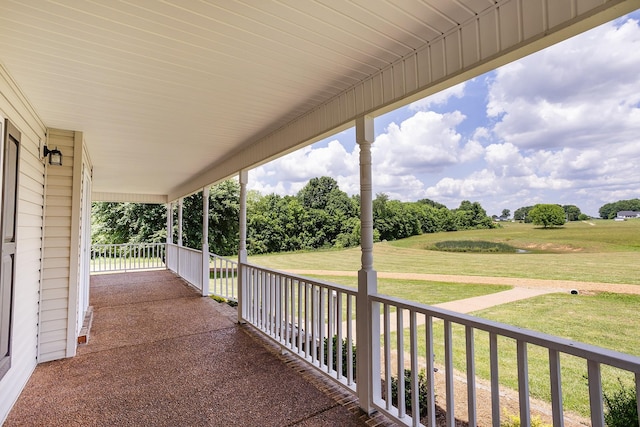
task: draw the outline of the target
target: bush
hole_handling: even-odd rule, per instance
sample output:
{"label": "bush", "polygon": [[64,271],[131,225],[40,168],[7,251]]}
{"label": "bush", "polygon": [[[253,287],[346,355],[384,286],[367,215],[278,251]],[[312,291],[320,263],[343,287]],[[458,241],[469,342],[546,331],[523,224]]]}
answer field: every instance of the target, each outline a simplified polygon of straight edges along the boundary
{"label": "bush", "polygon": [[[348,347],[348,343],[346,339],[342,339],[342,352],[341,356],[342,362],[342,376],[346,377],[348,371],[347,362],[348,352],[347,354]],[[333,358],[333,369],[337,369],[337,363],[338,351],[337,353],[338,339],[336,334],[332,338]],[[352,344],[352,377],[355,381],[356,377],[356,346]],[[324,364],[328,364],[328,340],[326,337],[324,340]]]}
{"label": "bush", "polygon": [[516,248],[507,244],[497,242],[479,241],[456,240],[454,241],[443,241],[437,242],[433,245],[433,249],[440,251],[451,252],[462,252],[485,253],[516,253]]}
{"label": "bush", "polygon": [[[428,403],[427,399],[428,393],[428,386],[425,369],[419,370],[418,379],[419,407],[420,418],[425,417],[428,412]],[[412,374],[410,369],[404,369],[405,406],[407,414],[411,414],[412,408],[411,388]],[[392,404],[398,407],[398,379],[395,377],[391,377],[391,382]]]}
{"label": "bush", "polygon": [[639,422],[637,404],[637,399],[636,390],[631,387],[625,387],[621,382],[619,378],[620,388],[613,392],[612,394],[604,393],[605,413],[605,422],[608,427],[618,427],[637,426]]}

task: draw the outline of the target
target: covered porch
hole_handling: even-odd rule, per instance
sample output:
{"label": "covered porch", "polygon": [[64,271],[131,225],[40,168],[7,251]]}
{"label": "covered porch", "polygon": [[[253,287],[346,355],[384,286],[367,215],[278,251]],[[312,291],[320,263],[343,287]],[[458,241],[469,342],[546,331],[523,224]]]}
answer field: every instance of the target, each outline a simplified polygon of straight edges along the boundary
{"label": "covered porch", "polygon": [[[523,426],[531,423],[529,380],[529,348],[543,348],[554,425],[564,425],[561,356],[578,357],[587,365],[591,424],[604,426],[601,364],[627,371],[640,391],[640,359],[379,294],[373,253],[372,158],[375,118],[639,8],[640,0],[476,0],[400,2],[274,2],[249,5],[244,2],[152,2],[108,4],[68,1],[0,3],[0,97],[1,149],[11,155],[1,179],[11,197],[1,201],[8,243],[2,247],[0,342],[0,423],[8,416],[7,425],[139,424],[148,425],[356,425],[365,421],[362,414],[382,413],[405,425],[435,425],[435,388],[423,392],[417,385],[421,371],[433,385],[434,339],[444,357],[445,384],[437,399],[446,409],[446,425],[456,425],[455,406],[465,406],[470,424],[477,425],[476,363],[489,363],[492,425],[500,426],[501,408],[500,357],[517,359],[518,411]],[[302,278],[247,263],[246,189],[250,169],[352,127],[359,150],[361,263],[357,289]],[[169,213],[187,197],[232,176],[238,176],[241,189],[238,257],[228,269],[238,281],[222,291],[209,287],[211,257],[207,237],[208,218],[203,218],[202,251],[184,247],[180,234],[174,244],[170,214],[163,263],[169,271],[93,277],[89,293],[91,201],[118,201],[166,204]],[[78,347],[78,332],[89,304],[96,310],[90,344]],[[462,399],[454,397],[454,355],[463,355],[466,382]],[[222,312],[207,296],[211,291],[239,301],[235,317]],[[497,345],[504,337],[516,347],[515,354],[504,356]],[[489,344],[488,355],[475,355],[476,334]],[[311,384],[312,372],[325,372],[319,389]],[[424,396],[430,415],[421,418],[417,403]],[[393,371],[397,373],[397,399],[390,399]],[[65,161],[46,160],[53,147]],[[354,342],[357,346],[357,372],[352,356]],[[465,351],[454,352],[454,342],[459,342]]]}
{"label": "covered porch", "polygon": [[91,279],[91,302],[95,313],[89,343],[79,347],[77,357],[39,365],[6,421],[6,426],[31,425],[227,425],[298,426],[327,425],[356,426],[390,424],[379,414],[371,418],[359,410],[356,398],[318,375],[293,356],[284,354],[268,343],[252,329],[238,324],[235,309],[202,296],[170,270],[148,271],[94,275]]}

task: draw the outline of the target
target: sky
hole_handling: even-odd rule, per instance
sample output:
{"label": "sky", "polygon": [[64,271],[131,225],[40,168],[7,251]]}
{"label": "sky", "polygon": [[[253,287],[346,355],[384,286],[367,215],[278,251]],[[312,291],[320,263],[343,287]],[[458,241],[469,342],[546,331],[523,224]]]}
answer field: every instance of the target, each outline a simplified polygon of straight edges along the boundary
{"label": "sky", "polygon": [[[583,213],[597,217],[601,205],[640,196],[640,10],[629,15],[404,107],[375,118],[375,140],[372,147],[374,193],[386,193],[392,200],[411,201],[428,198],[454,209],[464,200],[480,203],[489,215],[500,215],[505,208],[512,212],[521,207],[544,203],[578,206]],[[353,128],[249,171],[248,188],[264,194],[294,195],[313,177],[330,176],[336,179],[341,189],[351,195],[359,192],[358,150]]]}

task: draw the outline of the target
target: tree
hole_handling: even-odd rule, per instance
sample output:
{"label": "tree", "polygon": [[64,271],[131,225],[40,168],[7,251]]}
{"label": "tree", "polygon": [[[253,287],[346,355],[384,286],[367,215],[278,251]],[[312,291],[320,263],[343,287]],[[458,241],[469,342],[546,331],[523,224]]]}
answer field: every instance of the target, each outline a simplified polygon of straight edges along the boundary
{"label": "tree", "polygon": [[102,244],[118,244],[140,242],[163,242],[166,237],[166,205],[156,204],[102,202],[93,202],[92,207],[92,242]]}
{"label": "tree", "polygon": [[471,202],[467,200],[463,200],[461,203],[459,208],[454,211],[457,226],[457,230],[472,229],[495,228],[495,225],[490,217],[487,216],[486,212],[478,202]]}
{"label": "tree", "polygon": [[581,210],[576,206],[574,205],[564,205],[562,207],[565,213],[567,221],[578,221],[581,214]]}
{"label": "tree", "polygon": [[565,213],[561,206],[556,204],[538,204],[533,207],[529,213],[529,215],[534,225],[541,225],[545,228],[565,225]]}
{"label": "tree", "polygon": [[509,217],[511,212],[510,211],[509,209],[503,209],[502,211],[502,215],[500,215],[504,218],[508,218]]}
{"label": "tree", "polygon": [[417,203],[422,204],[424,204],[438,209],[442,208],[446,208],[446,206],[440,203],[433,201],[429,199],[421,199],[417,201]]}
{"label": "tree", "polygon": [[522,207],[518,209],[514,212],[514,220],[520,221],[524,221],[526,223],[530,223],[531,219],[529,218],[529,214],[530,212],[533,208],[533,206],[525,206],[527,207]]}
{"label": "tree", "polygon": [[613,203],[609,203],[602,206],[599,210],[600,217],[604,219],[612,219],[616,217],[618,212],[623,210],[634,211],[640,211],[640,199],[635,199],[625,200],[621,200]]}

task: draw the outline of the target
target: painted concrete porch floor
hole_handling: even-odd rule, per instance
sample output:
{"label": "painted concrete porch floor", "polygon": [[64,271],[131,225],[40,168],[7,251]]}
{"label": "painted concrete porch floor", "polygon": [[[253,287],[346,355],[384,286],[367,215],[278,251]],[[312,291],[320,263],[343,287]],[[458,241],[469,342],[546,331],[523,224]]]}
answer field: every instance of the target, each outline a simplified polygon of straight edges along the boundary
{"label": "painted concrete porch floor", "polygon": [[355,397],[320,377],[292,356],[282,355],[249,327],[235,323],[235,309],[200,296],[168,270],[95,276],[91,277],[91,304],[94,308],[94,316],[89,343],[80,347],[75,358],[39,364],[6,421],[5,426],[276,426],[339,426],[392,425],[379,414],[371,419],[358,409]]}

